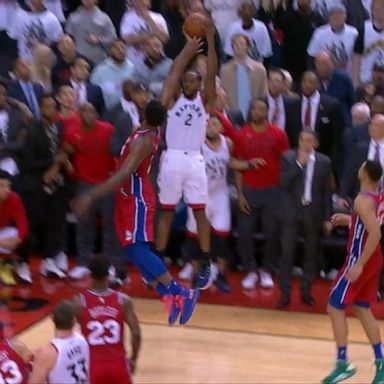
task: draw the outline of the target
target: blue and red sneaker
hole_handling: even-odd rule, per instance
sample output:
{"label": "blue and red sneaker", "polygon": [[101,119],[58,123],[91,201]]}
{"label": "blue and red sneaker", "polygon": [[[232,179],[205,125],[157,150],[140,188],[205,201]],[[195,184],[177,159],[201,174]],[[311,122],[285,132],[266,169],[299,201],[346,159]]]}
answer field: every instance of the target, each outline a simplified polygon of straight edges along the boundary
{"label": "blue and red sneaker", "polygon": [[183,325],[187,323],[190,319],[191,318],[197,303],[200,296],[200,290],[198,289],[188,289],[188,294],[185,296],[180,296],[183,300],[183,306],[181,310],[181,314],[179,322],[179,324]]}
{"label": "blue and red sneaker", "polygon": [[184,307],[184,298],[181,296],[177,295],[175,296],[171,295],[167,295],[163,297],[163,301],[169,313],[168,322],[169,325],[173,325],[177,320]]}

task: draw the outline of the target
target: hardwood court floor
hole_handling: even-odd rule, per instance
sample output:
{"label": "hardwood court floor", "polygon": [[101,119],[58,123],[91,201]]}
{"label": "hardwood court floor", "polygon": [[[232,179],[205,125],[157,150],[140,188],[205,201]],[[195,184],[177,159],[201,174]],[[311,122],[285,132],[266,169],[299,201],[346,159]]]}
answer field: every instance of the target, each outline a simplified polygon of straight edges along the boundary
{"label": "hardwood court floor", "polygon": [[[156,383],[173,384],[196,383],[318,383],[332,368],[335,350],[330,325],[326,315],[308,314],[208,304],[200,304],[190,324],[184,327],[167,327],[163,306],[158,300],[134,299],[135,307],[142,325],[143,346],[135,379],[135,383]],[[350,346],[349,353],[353,362],[358,368],[358,373],[347,382],[356,383],[371,383],[374,375],[372,352],[356,319],[350,317]],[[31,348],[35,348],[47,342],[53,336],[53,326],[47,318],[19,335],[20,339],[27,343]],[[384,322],[380,322],[381,327],[384,332]]]}

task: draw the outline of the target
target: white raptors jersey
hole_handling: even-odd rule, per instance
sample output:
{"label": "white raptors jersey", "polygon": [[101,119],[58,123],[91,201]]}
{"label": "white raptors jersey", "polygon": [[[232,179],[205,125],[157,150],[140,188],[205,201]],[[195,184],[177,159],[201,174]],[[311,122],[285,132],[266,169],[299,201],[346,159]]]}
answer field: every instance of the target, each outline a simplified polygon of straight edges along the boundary
{"label": "white raptors jersey", "polygon": [[73,335],[67,338],[56,338],[52,339],[51,344],[57,349],[58,353],[57,363],[50,373],[48,381],[51,384],[85,384],[89,383],[89,347],[85,338],[76,332],[74,332]]}
{"label": "white raptors jersey", "polygon": [[194,100],[189,100],[182,94],[178,99],[175,104],[168,112],[168,119],[166,131],[166,143],[168,149],[194,151],[200,151],[205,139],[208,116],[203,101],[199,92]]}
{"label": "white raptors jersey", "polygon": [[376,63],[381,65],[384,64],[384,31],[379,32],[374,29],[373,25],[371,20],[366,20],[364,26],[364,51],[362,55],[361,64],[361,71],[360,75],[362,82],[367,82],[371,80],[372,72],[373,67]]}
{"label": "white raptors jersey", "polygon": [[207,143],[204,143],[202,147],[202,152],[205,162],[206,166],[206,170],[208,181],[208,186],[209,196],[212,192],[223,191],[228,190],[227,177],[227,172],[228,164],[230,160],[230,153],[227,142],[226,138],[222,135],[220,135],[221,143],[220,147],[216,150],[212,149]]}

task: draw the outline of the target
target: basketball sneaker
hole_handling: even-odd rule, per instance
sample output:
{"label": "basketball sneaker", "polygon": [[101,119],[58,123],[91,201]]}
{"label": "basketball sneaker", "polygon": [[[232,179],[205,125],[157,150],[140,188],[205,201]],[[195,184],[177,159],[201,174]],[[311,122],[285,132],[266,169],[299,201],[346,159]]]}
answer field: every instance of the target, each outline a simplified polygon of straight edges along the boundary
{"label": "basketball sneaker", "polygon": [[13,268],[11,264],[7,263],[3,263],[5,264],[0,264],[0,282],[7,286],[15,286],[17,283],[13,272]]}
{"label": "basketball sneaker", "polygon": [[59,269],[65,273],[67,273],[69,268],[68,257],[65,252],[60,251],[54,258],[55,262],[55,263]]}
{"label": "basketball sneaker", "polygon": [[168,324],[171,325],[175,324],[175,323],[179,317],[180,313],[183,311],[184,307],[184,298],[179,295],[174,296],[172,295],[167,295],[163,297],[163,300],[168,310],[169,314],[168,320]]}
{"label": "basketball sneaker", "polygon": [[373,382],[373,384],[379,384],[384,383],[384,359],[376,359],[375,363],[376,367],[376,373]]}
{"label": "basketball sneaker", "polygon": [[180,271],[178,275],[180,279],[185,280],[192,280],[194,272],[194,269],[192,264],[190,263],[186,263],[182,270]]}
{"label": "basketball sneaker", "polygon": [[321,382],[324,384],[332,384],[340,382],[352,376],[356,373],[356,368],[349,362],[341,360],[337,360],[335,369]]}
{"label": "basketball sneaker", "polygon": [[212,263],[208,262],[203,264],[202,265],[199,272],[195,274],[192,286],[202,290],[208,289],[212,284],[214,280],[215,277],[212,272]]}
{"label": "basketball sneaker", "polygon": [[32,276],[30,269],[27,263],[18,263],[14,265],[14,271],[19,279],[23,282],[28,284],[32,284],[33,283]]}
{"label": "basketball sneaker", "polygon": [[200,294],[200,293],[199,289],[189,289],[188,291],[188,295],[186,296],[180,296],[182,299],[183,303],[182,305],[179,303],[181,315],[180,316],[179,324],[183,325],[187,323],[190,319],[192,316],[194,310],[199,298]]}
{"label": "basketball sneaker", "polygon": [[216,279],[215,284],[216,286],[221,292],[226,293],[230,293],[232,292],[231,288],[228,283],[226,276],[223,273],[219,272]]}
{"label": "basketball sneaker", "polygon": [[40,274],[45,277],[53,277],[61,279],[65,279],[66,275],[61,269],[59,269],[55,262],[56,261],[52,258],[48,258],[42,261],[40,268]]}

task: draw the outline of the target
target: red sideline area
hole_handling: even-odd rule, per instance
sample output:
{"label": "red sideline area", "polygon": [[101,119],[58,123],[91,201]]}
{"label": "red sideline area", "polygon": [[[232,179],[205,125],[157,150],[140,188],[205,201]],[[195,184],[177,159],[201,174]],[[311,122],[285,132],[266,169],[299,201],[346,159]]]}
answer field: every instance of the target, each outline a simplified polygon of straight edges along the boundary
{"label": "red sideline area", "polygon": [[[71,298],[78,292],[88,287],[90,283],[90,279],[79,282],[68,280],[60,280],[41,277],[38,273],[40,260],[33,258],[32,265],[35,281],[33,285],[20,285],[14,288],[0,286],[0,318],[4,325],[4,336],[9,337],[19,333],[48,315],[59,300]],[[275,309],[279,298],[280,293],[278,288],[270,289],[264,289],[258,286],[255,290],[246,291],[241,288],[241,283],[244,273],[238,272],[229,272],[228,279],[233,291],[230,295],[219,292],[216,287],[212,287],[201,294],[200,302],[204,303],[243,306],[268,309]],[[287,311],[314,313],[325,313],[327,301],[331,286],[330,281],[316,280],[312,291],[317,303],[314,307],[310,307],[300,301],[299,280],[295,278],[292,298],[292,302]],[[133,297],[148,298],[159,298],[156,292],[145,287],[137,270],[133,266],[130,270],[131,284],[122,290]],[[384,319],[384,303],[376,303],[373,309],[376,316],[380,319]],[[170,269],[175,276],[179,270],[174,267]],[[164,322],[167,317],[164,309]]]}

